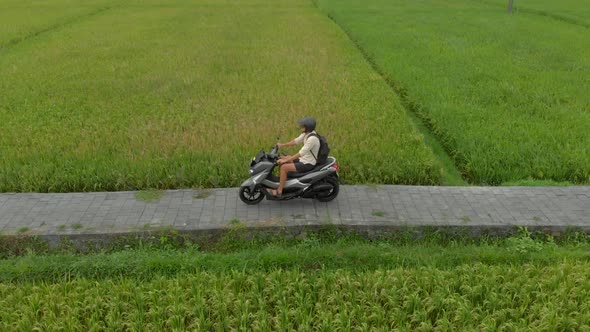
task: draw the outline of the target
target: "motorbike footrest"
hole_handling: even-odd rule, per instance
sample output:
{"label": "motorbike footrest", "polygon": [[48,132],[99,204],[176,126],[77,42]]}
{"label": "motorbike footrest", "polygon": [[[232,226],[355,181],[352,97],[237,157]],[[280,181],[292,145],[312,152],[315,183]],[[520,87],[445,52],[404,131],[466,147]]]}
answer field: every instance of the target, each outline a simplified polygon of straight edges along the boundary
{"label": "motorbike footrest", "polygon": [[287,200],[292,199],[298,196],[299,196],[300,192],[286,193],[284,193],[279,197],[272,195],[270,192],[266,191],[265,190],[265,195],[268,200]]}

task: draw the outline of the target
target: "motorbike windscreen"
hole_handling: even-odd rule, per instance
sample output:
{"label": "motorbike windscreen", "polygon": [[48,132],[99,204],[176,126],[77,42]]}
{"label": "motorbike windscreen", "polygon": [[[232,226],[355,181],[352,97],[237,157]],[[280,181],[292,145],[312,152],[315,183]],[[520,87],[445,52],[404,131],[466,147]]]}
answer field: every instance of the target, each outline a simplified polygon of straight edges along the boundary
{"label": "motorbike windscreen", "polygon": [[251,162],[250,165],[251,166],[253,166],[257,164],[264,159],[266,154],[265,153],[264,151],[260,151],[254,158]]}

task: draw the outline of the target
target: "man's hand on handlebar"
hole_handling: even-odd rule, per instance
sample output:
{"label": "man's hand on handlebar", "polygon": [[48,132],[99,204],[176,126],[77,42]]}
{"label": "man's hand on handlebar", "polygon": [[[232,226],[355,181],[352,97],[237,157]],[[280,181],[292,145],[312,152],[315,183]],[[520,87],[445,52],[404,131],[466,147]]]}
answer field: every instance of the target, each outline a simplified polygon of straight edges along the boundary
{"label": "man's hand on handlebar", "polygon": [[284,164],[289,162],[289,157],[287,156],[285,157],[283,157],[277,160],[277,164],[280,165]]}

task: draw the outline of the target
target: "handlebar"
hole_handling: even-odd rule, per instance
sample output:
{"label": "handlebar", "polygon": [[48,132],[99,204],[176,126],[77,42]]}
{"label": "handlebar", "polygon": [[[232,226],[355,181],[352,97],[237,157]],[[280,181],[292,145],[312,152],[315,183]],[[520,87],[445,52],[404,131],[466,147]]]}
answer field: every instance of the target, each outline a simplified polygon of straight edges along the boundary
{"label": "handlebar", "polygon": [[277,161],[279,157],[277,153],[278,153],[278,145],[275,145],[268,154],[266,154],[267,159],[268,159],[271,161],[276,162],[276,159]]}
{"label": "handlebar", "polygon": [[278,149],[278,145],[275,145],[271,150],[269,153],[271,155],[276,155],[278,151],[279,147]]}

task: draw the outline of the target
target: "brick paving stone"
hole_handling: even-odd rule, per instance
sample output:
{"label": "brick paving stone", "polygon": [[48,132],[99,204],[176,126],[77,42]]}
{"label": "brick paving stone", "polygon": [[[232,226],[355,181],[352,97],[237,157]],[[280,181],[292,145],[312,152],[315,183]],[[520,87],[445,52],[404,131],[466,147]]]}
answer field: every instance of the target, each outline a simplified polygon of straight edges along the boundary
{"label": "brick paving stone", "polygon": [[264,201],[255,206],[244,205],[238,198],[236,188],[211,190],[208,198],[196,199],[197,192],[190,190],[167,190],[162,197],[150,203],[137,200],[135,192],[42,194],[36,193],[0,194],[0,231],[14,232],[23,227],[30,227],[42,234],[63,233],[58,228],[62,225],[82,224],[81,233],[86,229],[104,233],[126,231],[130,228],[147,224],[170,225],[184,229],[213,228],[226,227],[229,221],[237,218],[253,225],[280,219],[288,225],[306,225],[331,223],[357,225],[450,225],[473,226],[499,225],[556,226],[590,227],[590,186],[568,187],[476,187],[384,186],[375,187],[359,186],[342,186],[339,198],[329,203],[307,200],[277,201]]}

